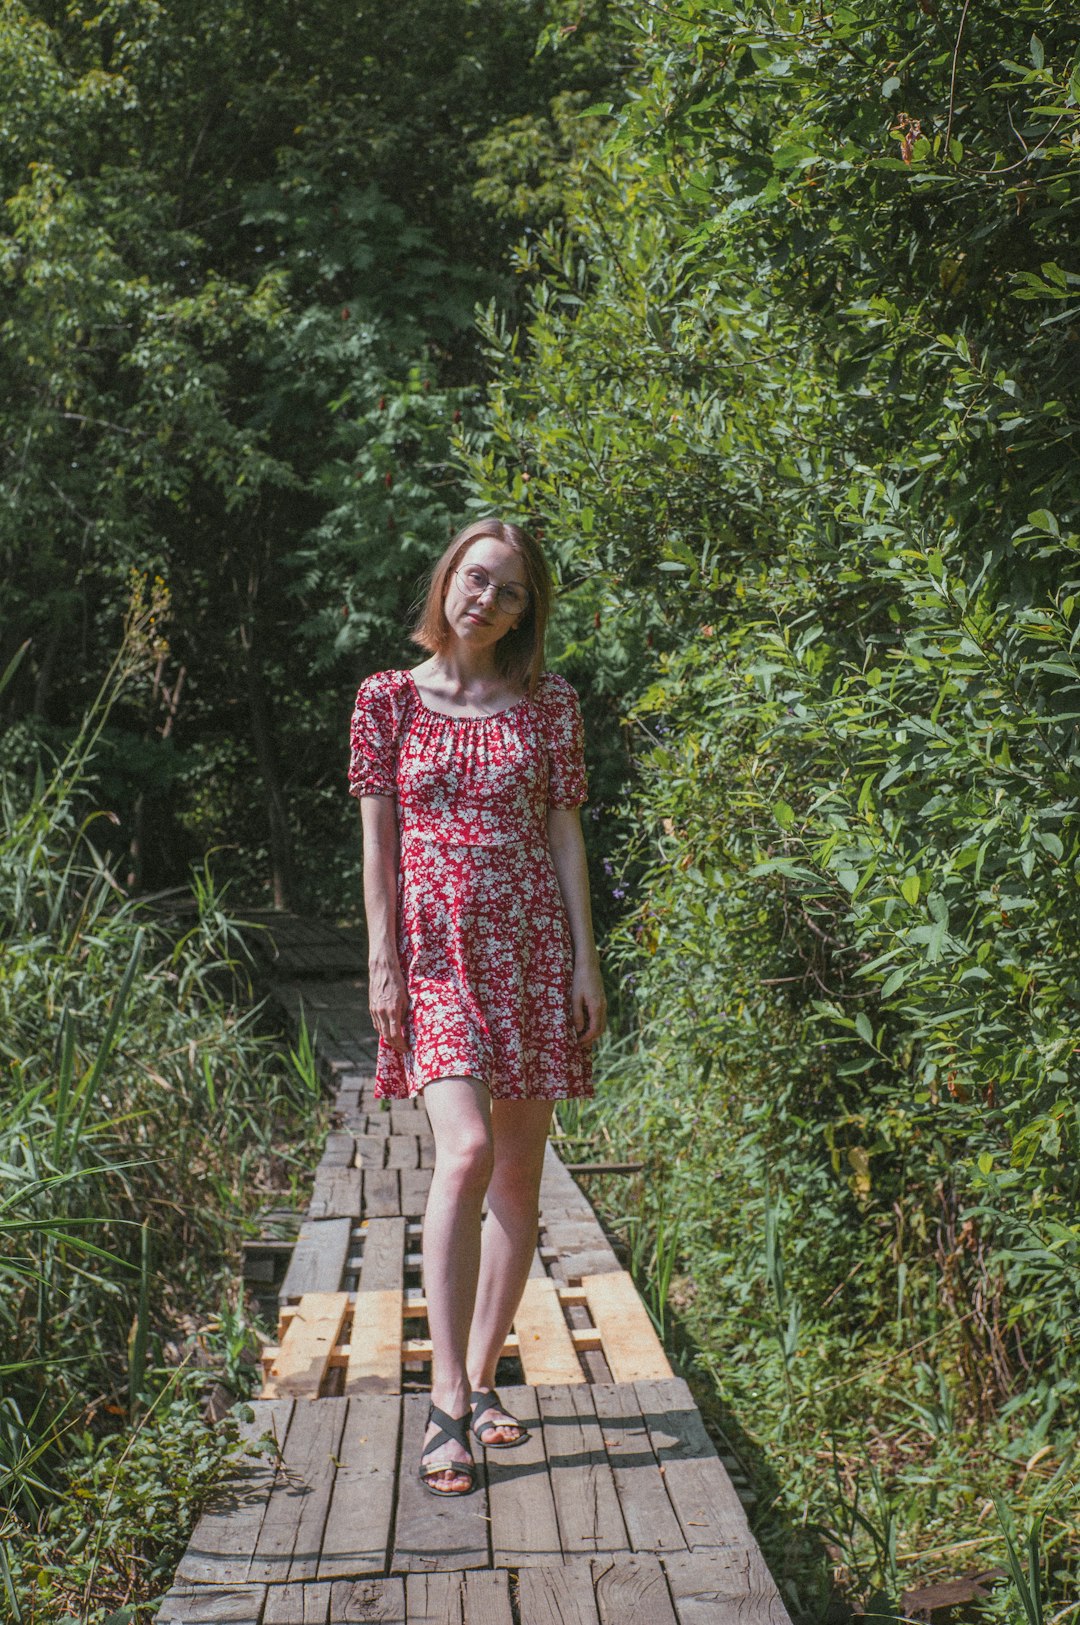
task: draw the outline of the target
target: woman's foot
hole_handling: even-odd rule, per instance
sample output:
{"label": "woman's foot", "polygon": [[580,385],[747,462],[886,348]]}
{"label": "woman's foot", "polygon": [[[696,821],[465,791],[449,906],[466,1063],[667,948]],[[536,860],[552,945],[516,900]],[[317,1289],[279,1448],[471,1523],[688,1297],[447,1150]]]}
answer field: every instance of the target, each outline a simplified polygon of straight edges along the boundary
{"label": "woman's foot", "polygon": [[455,1418],[432,1403],[429,1410],[429,1421],[419,1465],[419,1477],[429,1492],[439,1495],[462,1495],[470,1493],[476,1487],[476,1469],[469,1446],[467,1429],[470,1421],[471,1412]]}
{"label": "woman's foot", "polygon": [[495,1389],[476,1389],[469,1395],[472,1407],[471,1426],[473,1433],[484,1448],[504,1448],[523,1443],[529,1436],[529,1430],[502,1407]]}

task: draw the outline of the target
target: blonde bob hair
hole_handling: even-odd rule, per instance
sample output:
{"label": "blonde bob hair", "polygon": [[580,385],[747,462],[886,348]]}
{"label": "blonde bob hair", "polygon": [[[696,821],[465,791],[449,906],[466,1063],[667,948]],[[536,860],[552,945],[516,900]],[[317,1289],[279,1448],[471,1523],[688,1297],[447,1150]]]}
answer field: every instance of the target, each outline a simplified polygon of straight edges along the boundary
{"label": "blonde bob hair", "polygon": [[432,654],[441,653],[448,645],[451,634],[443,607],[450,577],[470,545],[480,538],[492,538],[514,549],[523,563],[530,600],[517,627],[507,631],[494,648],[497,668],[509,683],[533,696],[544,668],[544,641],[552,594],[551,578],[546,560],[535,538],[519,526],[491,517],[469,523],[456,534],[433,568],[418,617],[410,636],[412,641]]}

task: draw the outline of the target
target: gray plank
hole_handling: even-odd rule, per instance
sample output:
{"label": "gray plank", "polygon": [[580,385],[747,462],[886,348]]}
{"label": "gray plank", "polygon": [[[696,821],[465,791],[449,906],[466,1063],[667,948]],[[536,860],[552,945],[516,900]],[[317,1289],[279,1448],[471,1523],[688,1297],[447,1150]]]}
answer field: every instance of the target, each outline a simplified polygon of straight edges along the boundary
{"label": "gray plank", "polygon": [[321,1220],[307,1220],[301,1225],[298,1239],[285,1277],[279,1290],[279,1302],[283,1304],[296,1301],[306,1292],[339,1292],[348,1256],[351,1224],[347,1217]]}
{"label": "gray plank", "polygon": [[406,1576],[406,1606],[408,1625],[463,1625],[464,1577],[463,1573],[441,1572],[428,1573],[418,1572]]}
{"label": "gray plank", "polygon": [[385,1135],[370,1131],[370,1121],[368,1132],[362,1135],[355,1136],[355,1157],[356,1165],[364,1169],[382,1169],[388,1139]]}
{"label": "gray plank", "polygon": [[599,1625],[599,1617],[593,1591],[589,1566],[581,1562],[558,1568],[525,1568],[520,1572],[518,1601],[520,1625]]}
{"label": "gray plank", "polygon": [[364,1211],[367,1217],[386,1217],[399,1215],[401,1211],[399,1177],[397,1169],[384,1168],[365,1170]]}
{"label": "gray plank", "polygon": [[332,1489],[335,1461],[348,1403],[340,1398],[297,1403],[283,1452],[282,1469],[272,1489],[250,1563],[248,1578],[254,1581],[282,1582],[316,1577],[317,1559]]}
{"label": "gray plank", "polygon": [[359,1219],[363,1204],[363,1172],[360,1168],[336,1166],[329,1168],[318,1168],[316,1172],[308,1213],[309,1219],[326,1219],[344,1217]]}
{"label": "gray plank", "polygon": [[261,1625],[328,1625],[331,1587],[329,1583],[307,1582],[289,1583],[269,1587]]}
{"label": "gray plank", "polygon": [[665,1479],[655,1456],[634,1384],[595,1384],[591,1390],[631,1547],[638,1553],[686,1549],[687,1542],[668,1496]]}
{"label": "gray plank", "polygon": [[331,1595],[330,1618],[334,1625],[377,1625],[407,1625],[404,1584],[400,1578],[368,1580],[340,1580],[333,1583]]}
{"label": "gray plank", "polygon": [[677,1625],[677,1619],[669,1593],[667,1580],[658,1558],[650,1554],[594,1562],[593,1569],[596,1603],[602,1625]]}
{"label": "gray plank", "polygon": [[753,1546],[745,1511],[707,1433],[704,1423],[685,1382],[678,1378],[634,1384],[655,1455],[663,1467],[666,1488],[690,1549],[712,1546]]}
{"label": "gray plank", "polygon": [[387,1149],[386,1166],[390,1168],[407,1169],[416,1169],[419,1164],[419,1144],[417,1135],[400,1131],[397,1127],[387,1139]]}
{"label": "gray plank", "polygon": [[432,1178],[432,1170],[429,1166],[417,1169],[402,1170],[400,1174],[401,1208],[402,1213],[409,1217],[422,1217],[425,1211]]}
{"label": "gray plank", "polygon": [[323,1536],[318,1571],[320,1579],[353,1578],[386,1572],[393,1511],[401,1404],[397,1395],[366,1394],[348,1399],[348,1414],[338,1449],[338,1466]]}
{"label": "gray plank", "polygon": [[499,1389],[504,1406],[533,1432],[530,1439],[511,1450],[485,1451],[488,1480],[493,1564],[500,1568],[554,1565],[560,1561],[562,1550],[535,1389],[521,1386]]}
{"label": "gray plank", "polygon": [[195,1586],[177,1583],[168,1593],[156,1617],[156,1625],[259,1625],[266,1596],[266,1587],[261,1585]]}
{"label": "gray plank", "polygon": [[348,1167],[352,1165],[355,1149],[353,1134],[337,1130],[328,1133],[319,1165],[321,1167]]}
{"label": "gray plank", "polygon": [[405,1231],[406,1222],[403,1216],[370,1219],[366,1229],[359,1286],[360,1291],[391,1290],[402,1290],[404,1277]]}
{"label": "gray plank", "polygon": [[544,1385],[537,1387],[545,1444],[564,1557],[573,1554],[605,1554],[629,1550],[629,1542],[616,1493],[613,1474],[605,1453],[603,1438],[587,1385]]}
{"label": "gray plank", "polygon": [[415,1394],[404,1397],[403,1436],[392,1569],[396,1572],[438,1569],[463,1569],[489,1566],[488,1509],[483,1463],[479,1463],[479,1487],[472,1495],[449,1497],[429,1492],[419,1480],[417,1471],[426,1423],[429,1402],[427,1394]]}
{"label": "gray plank", "polygon": [[[278,1469],[277,1452],[243,1458],[216,1492],[198,1522],[175,1574],[180,1582],[216,1582],[220,1585],[245,1581]],[[294,1406],[293,1399],[253,1401],[254,1421],[240,1424],[240,1437],[252,1443],[265,1434],[276,1441],[278,1453],[284,1447]]]}
{"label": "gray plank", "polygon": [[504,1572],[493,1572],[489,1570],[471,1570],[465,1574],[465,1625],[514,1625],[509,1586],[509,1576]]}
{"label": "gray plank", "polygon": [[790,1617],[776,1589],[759,1550],[756,1545],[751,1548],[733,1548],[665,1554],[660,1560],[666,1573],[679,1625],[791,1625]]}

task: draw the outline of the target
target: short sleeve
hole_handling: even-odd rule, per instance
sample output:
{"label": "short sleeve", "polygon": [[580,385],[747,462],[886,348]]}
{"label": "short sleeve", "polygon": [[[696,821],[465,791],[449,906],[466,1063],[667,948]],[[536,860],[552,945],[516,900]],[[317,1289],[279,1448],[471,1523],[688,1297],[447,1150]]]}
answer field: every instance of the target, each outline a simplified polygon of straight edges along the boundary
{"label": "short sleeve", "polygon": [[552,808],[572,808],[581,806],[587,799],[588,789],[584,758],[584,729],[579,699],[573,687],[558,674],[547,673],[542,680],[544,686],[541,699],[549,761],[548,806]]}
{"label": "short sleeve", "polygon": [[380,673],[367,678],[360,686],[351,720],[348,783],[349,793],[358,798],[365,795],[396,796],[398,719],[392,673]]}

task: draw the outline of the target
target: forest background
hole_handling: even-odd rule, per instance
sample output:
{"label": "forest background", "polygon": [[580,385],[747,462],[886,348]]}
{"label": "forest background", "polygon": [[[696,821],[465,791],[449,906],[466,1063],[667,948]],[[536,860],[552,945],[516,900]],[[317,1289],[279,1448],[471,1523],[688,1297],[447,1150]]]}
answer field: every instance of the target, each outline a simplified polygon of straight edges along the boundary
{"label": "forest background", "polygon": [[[616,1019],[597,1105],[564,1115],[563,1130],[643,1158],[646,1178],[598,1193],[705,1408],[739,1452],[757,1493],[755,1526],[797,1622],[896,1617],[918,1585],[995,1571],[970,1617],[1029,1622],[1080,1618],[1076,1436],[1080,1149],[1078,363],[1080,92],[1077,25],[1052,0],[814,6],[614,0],[263,1],[3,2],[0,6],[1,671],[0,1030],[0,1271],[0,1592],[13,1620],[147,1618],[226,1443],[207,1426],[192,1348],[239,1392],[249,1328],[226,1283],[238,1223],[282,1176],[301,1179],[318,1089],[303,1052],[287,1064],[247,1011],[245,961],[229,914],[264,902],[359,918],[356,815],[343,794],[343,743],[357,679],[412,659],[403,632],[424,568],[463,519],[494,510],[542,531],[561,585],[548,658],[579,687],[589,724],[592,797],[586,822]],[[194,874],[195,913],[165,922],[160,899]]]}

